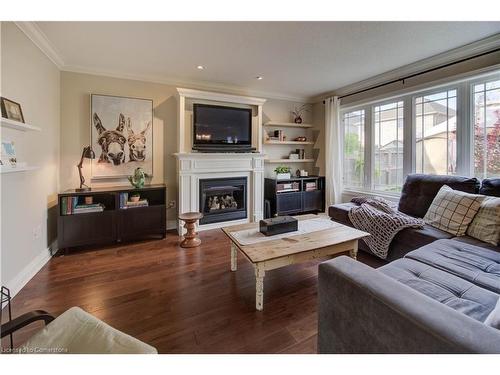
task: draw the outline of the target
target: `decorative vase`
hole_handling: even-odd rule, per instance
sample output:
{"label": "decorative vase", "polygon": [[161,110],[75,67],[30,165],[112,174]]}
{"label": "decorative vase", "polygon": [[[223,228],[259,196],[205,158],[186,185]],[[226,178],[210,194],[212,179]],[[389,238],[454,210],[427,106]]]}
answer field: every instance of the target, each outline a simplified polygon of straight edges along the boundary
{"label": "decorative vase", "polygon": [[144,186],[147,175],[142,169],[142,168],[139,167],[135,169],[134,174],[133,176],[129,176],[128,179],[131,184],[136,188],[141,188]]}
{"label": "decorative vase", "polygon": [[301,116],[296,116],[294,120],[295,123],[298,124],[302,124],[302,120]]}

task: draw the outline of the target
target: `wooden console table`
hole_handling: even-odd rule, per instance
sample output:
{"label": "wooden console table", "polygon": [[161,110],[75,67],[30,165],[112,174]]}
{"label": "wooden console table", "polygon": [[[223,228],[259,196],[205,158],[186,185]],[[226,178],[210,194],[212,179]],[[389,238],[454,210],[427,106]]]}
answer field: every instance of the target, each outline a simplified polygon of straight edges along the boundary
{"label": "wooden console table", "polygon": [[[60,250],[66,250],[71,247],[87,245],[93,245],[126,241],[155,236],[166,237],[166,186],[162,184],[145,186],[139,189],[129,186],[101,188],[94,188],[90,191],[83,192],[67,191],[58,195],[58,244]],[[73,198],[78,205],[84,204],[86,197],[92,197],[93,203],[101,203],[105,209],[101,212],[93,212],[74,214],[68,214],[64,209],[67,205],[67,197]],[[148,207],[123,208],[122,193],[139,193],[140,197],[148,200]]]}

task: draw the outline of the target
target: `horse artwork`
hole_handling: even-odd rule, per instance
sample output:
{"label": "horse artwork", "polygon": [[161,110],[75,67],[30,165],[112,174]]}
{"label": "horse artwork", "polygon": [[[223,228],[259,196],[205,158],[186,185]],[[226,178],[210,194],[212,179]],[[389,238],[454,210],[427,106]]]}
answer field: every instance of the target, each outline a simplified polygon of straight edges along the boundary
{"label": "horse artwork", "polygon": [[139,167],[148,175],[153,175],[153,100],[91,94],[91,143],[97,159],[91,161],[92,175],[93,179],[106,178],[122,178],[133,174],[135,169]]}

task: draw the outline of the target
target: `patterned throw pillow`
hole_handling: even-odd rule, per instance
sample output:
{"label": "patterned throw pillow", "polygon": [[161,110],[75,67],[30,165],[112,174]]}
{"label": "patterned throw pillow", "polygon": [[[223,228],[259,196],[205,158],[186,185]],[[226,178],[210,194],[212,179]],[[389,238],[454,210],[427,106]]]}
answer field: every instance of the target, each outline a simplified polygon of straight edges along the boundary
{"label": "patterned throw pillow", "polygon": [[485,242],[498,246],[500,243],[500,198],[490,197],[486,197],[480,207],[478,212],[469,226],[467,233],[470,236]]}
{"label": "patterned throw pillow", "polygon": [[426,223],[456,236],[464,236],[469,225],[472,221],[485,197],[481,195],[471,194],[454,190],[445,184],[439,191],[430,206],[424,218]]}

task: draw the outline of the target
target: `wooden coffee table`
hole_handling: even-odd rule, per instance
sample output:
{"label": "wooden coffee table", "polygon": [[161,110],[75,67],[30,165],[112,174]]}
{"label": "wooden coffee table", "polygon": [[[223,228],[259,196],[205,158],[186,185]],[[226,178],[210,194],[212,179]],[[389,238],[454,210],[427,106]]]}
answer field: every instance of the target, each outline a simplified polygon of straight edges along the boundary
{"label": "wooden coffee table", "polygon": [[[265,272],[293,264],[331,256],[341,253],[348,252],[352,258],[356,259],[358,248],[358,239],[371,235],[368,233],[333,221],[334,227],[309,233],[294,235],[290,232],[290,236],[278,238],[274,236],[267,237],[265,241],[242,245],[234,236],[235,232],[251,229],[258,229],[260,223],[251,223],[221,228],[231,241],[231,271],[237,271],[237,254],[238,250],[254,265],[256,280],[256,309],[260,311],[263,309],[264,283]],[[304,215],[295,217],[300,221],[305,220],[318,219],[319,215]],[[325,216],[321,216],[325,220],[330,220]]]}

